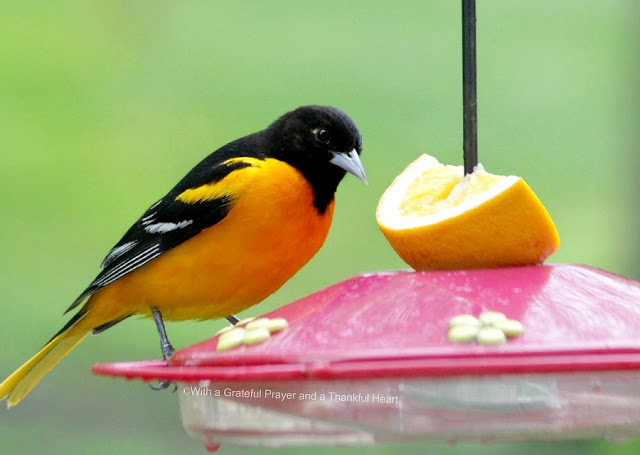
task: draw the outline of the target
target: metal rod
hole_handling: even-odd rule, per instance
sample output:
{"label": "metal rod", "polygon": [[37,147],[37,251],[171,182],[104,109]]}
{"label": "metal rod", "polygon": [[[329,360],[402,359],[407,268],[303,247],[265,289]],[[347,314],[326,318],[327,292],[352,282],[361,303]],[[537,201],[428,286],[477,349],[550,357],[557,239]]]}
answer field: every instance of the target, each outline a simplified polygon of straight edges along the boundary
{"label": "metal rod", "polygon": [[462,29],[463,71],[463,129],[464,171],[465,175],[471,173],[478,163],[477,140],[477,90],[476,67],[476,21],[475,0],[462,0]]}

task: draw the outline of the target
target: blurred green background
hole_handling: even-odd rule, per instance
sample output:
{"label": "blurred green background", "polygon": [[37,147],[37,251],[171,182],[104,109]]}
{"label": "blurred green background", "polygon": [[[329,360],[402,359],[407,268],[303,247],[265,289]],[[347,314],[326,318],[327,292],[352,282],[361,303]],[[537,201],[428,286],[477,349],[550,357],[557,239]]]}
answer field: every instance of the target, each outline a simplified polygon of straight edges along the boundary
{"label": "blurred green background", "polygon": [[[141,212],[209,152],[235,138],[263,128],[283,112],[304,104],[333,104],[353,116],[362,131],[369,187],[349,176],[341,186],[332,230],[322,251],[278,293],[241,316],[257,315],[362,271],[405,267],[377,229],[374,213],[379,196],[395,176],[420,153],[429,153],[448,163],[461,163],[460,4],[456,1],[191,1],[75,1],[3,2],[0,11],[0,305],[0,376],[4,377],[36,351],[67,319],[60,314],[96,274],[102,257]],[[561,234],[562,245],[551,261],[585,263],[639,279],[637,195],[638,57],[638,1],[602,0],[517,2],[480,0],[478,7],[479,136],[480,159],[490,172],[522,175],[548,208]],[[151,392],[144,384],[91,376],[89,369],[93,362],[157,358],[160,352],[152,322],[130,320],[80,345],[17,409],[0,411],[0,452],[8,454],[55,453],[146,454],[205,453],[200,443],[187,437],[179,422],[176,394]],[[639,453],[640,441],[620,446],[602,440],[565,443],[432,445],[427,448],[432,454],[465,453]],[[218,322],[168,324],[169,335],[178,348],[204,339],[225,324]],[[368,449],[309,449],[307,453],[424,453],[425,447],[411,445]],[[226,448],[223,453],[257,453],[263,451]]]}

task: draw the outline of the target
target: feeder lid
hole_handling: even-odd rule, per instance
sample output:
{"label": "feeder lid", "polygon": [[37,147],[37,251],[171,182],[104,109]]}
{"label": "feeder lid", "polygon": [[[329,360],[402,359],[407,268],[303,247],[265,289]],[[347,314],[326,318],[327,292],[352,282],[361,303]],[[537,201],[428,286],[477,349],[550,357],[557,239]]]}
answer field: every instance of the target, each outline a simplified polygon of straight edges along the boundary
{"label": "feeder lid", "polygon": [[[444,376],[600,370],[639,369],[640,362],[640,283],[587,266],[557,264],[493,269],[425,272],[405,271],[378,272],[360,275],[327,288],[269,313],[265,317],[287,319],[289,327],[258,344],[217,352],[218,336],[175,352],[168,367],[162,362],[138,362],[95,365],[94,373],[144,379],[195,380],[269,380]],[[524,324],[524,334],[503,344],[487,346],[475,343],[452,343],[447,337],[450,321],[455,315],[470,314],[477,316],[484,311],[497,311]]]}

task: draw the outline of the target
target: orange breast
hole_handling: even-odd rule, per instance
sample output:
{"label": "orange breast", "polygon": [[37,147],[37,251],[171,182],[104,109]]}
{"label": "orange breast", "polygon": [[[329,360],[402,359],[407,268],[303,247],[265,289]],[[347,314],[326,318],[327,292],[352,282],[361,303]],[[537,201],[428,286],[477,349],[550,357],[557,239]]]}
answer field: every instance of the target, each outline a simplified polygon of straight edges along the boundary
{"label": "orange breast", "polygon": [[[279,288],[313,257],[322,245],[328,233],[335,207],[333,201],[324,214],[320,215],[313,205],[313,190],[299,171],[276,159],[261,160],[259,169],[247,168],[250,172],[227,177],[233,179],[234,190],[237,194],[234,206],[222,221],[98,292],[92,304],[94,311],[114,314],[149,313],[149,306],[156,306],[166,319],[173,320],[218,318],[239,312],[261,301]],[[238,184],[238,175],[242,177]]]}

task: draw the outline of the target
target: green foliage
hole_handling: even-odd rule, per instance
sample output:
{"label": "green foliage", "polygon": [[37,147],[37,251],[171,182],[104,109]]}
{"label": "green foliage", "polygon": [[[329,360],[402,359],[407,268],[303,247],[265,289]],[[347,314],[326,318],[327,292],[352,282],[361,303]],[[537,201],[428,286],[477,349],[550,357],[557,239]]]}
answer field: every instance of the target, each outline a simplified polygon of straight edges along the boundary
{"label": "green foliage", "polygon": [[[367,187],[349,176],[340,188],[333,229],[321,253],[278,293],[242,316],[259,314],[362,271],[405,267],[383,238],[374,221],[377,199],[395,176],[420,153],[427,152],[448,163],[461,163],[460,2],[280,1],[133,1],[6,2],[1,8],[0,97],[0,300],[2,307],[0,377],[7,375],[64,324],[61,313],[96,274],[101,258],[135,218],[201,158],[227,141],[262,128],[287,110],[303,104],[333,104],[353,116],[364,136],[363,159],[371,184]],[[479,158],[490,172],[522,175],[546,205],[560,230],[562,245],[551,261],[585,263],[626,275],[638,275],[632,247],[638,223],[633,148],[637,125],[637,6],[622,0],[503,2],[486,0],[478,3]],[[87,341],[12,412],[0,411],[0,438],[4,453],[174,453],[203,452],[180,428],[175,395],[150,392],[145,385],[93,377],[88,373],[92,362],[155,358],[160,354],[152,322],[129,321]],[[432,446],[429,453],[608,453],[637,453],[640,445],[616,446],[602,441],[555,444]],[[211,335],[223,322],[168,324],[174,345],[184,346]],[[424,453],[424,447],[404,446],[369,450],[373,453]],[[360,453],[361,449],[341,449],[330,453]],[[329,453],[328,449],[311,449],[308,453]]]}

